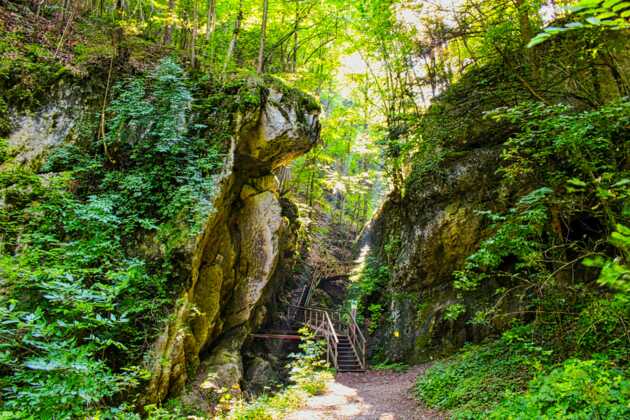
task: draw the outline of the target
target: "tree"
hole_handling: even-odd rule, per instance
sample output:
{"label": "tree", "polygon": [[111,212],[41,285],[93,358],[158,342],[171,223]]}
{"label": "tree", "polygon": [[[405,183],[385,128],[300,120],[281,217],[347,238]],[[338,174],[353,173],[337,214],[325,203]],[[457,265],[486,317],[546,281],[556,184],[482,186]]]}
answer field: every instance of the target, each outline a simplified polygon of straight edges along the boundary
{"label": "tree", "polygon": [[266,37],[267,24],[268,14],[268,0],[263,0],[263,14],[261,27],[260,44],[258,58],[258,62],[257,71],[259,74],[264,72],[265,56],[264,56]]}
{"label": "tree", "polygon": [[243,5],[242,0],[239,0],[239,5],[234,24],[234,27],[231,40],[227,51],[223,69],[223,77],[227,72],[228,66],[232,59],[234,54],[237,47],[238,38],[241,30],[241,24],[243,17]]}

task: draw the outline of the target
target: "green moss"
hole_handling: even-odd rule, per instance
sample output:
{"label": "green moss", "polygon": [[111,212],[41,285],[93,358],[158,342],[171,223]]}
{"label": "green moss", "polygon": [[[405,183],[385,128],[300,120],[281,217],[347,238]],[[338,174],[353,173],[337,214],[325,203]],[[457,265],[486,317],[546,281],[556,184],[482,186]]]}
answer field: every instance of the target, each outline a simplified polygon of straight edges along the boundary
{"label": "green moss", "polygon": [[24,111],[33,109],[44,104],[50,96],[51,87],[63,79],[69,74],[68,69],[55,59],[49,51],[40,45],[23,42],[21,34],[13,32],[0,31],[0,135],[7,134],[12,128],[9,119],[9,108],[19,111]]}
{"label": "green moss", "polygon": [[321,112],[321,107],[318,101],[312,96],[298,89],[292,88],[287,85],[288,84],[278,77],[266,75],[263,80],[265,88],[274,88],[283,93],[283,101],[293,104],[296,104],[298,108],[310,113],[315,112]]}

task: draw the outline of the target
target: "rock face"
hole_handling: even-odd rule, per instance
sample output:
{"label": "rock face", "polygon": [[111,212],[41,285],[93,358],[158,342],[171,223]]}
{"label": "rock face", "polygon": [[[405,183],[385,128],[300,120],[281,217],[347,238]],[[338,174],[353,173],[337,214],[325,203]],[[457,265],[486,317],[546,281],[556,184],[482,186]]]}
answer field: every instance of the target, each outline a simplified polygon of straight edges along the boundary
{"label": "rock face", "polygon": [[[479,211],[502,213],[515,206],[518,198],[546,184],[534,179],[550,168],[537,168],[538,174],[505,182],[497,171],[505,168],[509,161],[500,157],[503,146],[520,128],[506,119],[488,118],[489,112],[533,101],[531,86],[513,78],[513,69],[506,69],[504,64],[494,63],[464,72],[463,77],[435,98],[417,126],[409,127],[422,135],[424,143],[411,161],[413,166],[405,178],[403,191],[392,193],[373,220],[363,241],[371,243],[372,263],[388,267],[389,276],[383,289],[368,297],[366,304],[377,304],[388,317],[382,317],[370,344],[372,353],[391,360],[402,360],[413,363],[448,354],[468,341],[474,342],[507,329],[515,317],[529,317],[524,310],[533,299],[520,291],[514,291],[499,299],[498,290],[515,290],[513,281],[505,276],[493,276],[473,291],[454,290],[452,272],[463,269],[467,258],[493,233],[490,221],[480,215]],[[577,56],[574,52],[586,48],[581,38],[567,37],[560,42],[547,45],[545,53],[555,60],[540,60],[540,68],[531,80],[549,103],[567,104],[578,110],[593,108],[592,96],[579,93],[586,85],[600,103],[626,95],[626,87],[608,66],[601,66],[597,57]],[[612,35],[606,42],[610,46],[622,72],[627,73],[627,40]],[[489,311],[500,314],[483,324],[470,322],[478,311]],[[514,262],[507,256],[501,261],[507,271]],[[560,68],[573,68],[571,75],[557,73]],[[459,309],[458,317],[446,309]],[[563,67],[557,63],[568,63]]]}
{"label": "rock face", "polygon": [[86,101],[76,87],[67,87],[61,86],[54,89],[53,95],[45,106],[33,112],[12,112],[11,119],[11,125],[16,128],[10,134],[7,139],[7,144],[16,152],[14,163],[19,164],[31,164],[37,161],[47,151],[69,140],[72,131],[86,106]]}
{"label": "rock face", "polygon": [[377,331],[372,344],[372,351],[381,351],[382,355],[392,360],[422,361],[438,354],[448,353],[465,342],[481,337],[485,332],[467,325],[462,321],[443,321],[444,309],[456,302],[456,292],[452,286],[452,273],[463,265],[465,258],[473,252],[485,235],[485,227],[477,210],[485,210],[498,202],[497,189],[499,180],[495,173],[499,159],[499,147],[489,147],[472,150],[463,157],[459,156],[448,159],[442,163],[440,169],[423,175],[418,181],[409,185],[404,197],[394,194],[390,196],[372,222],[369,233],[373,253],[382,264],[388,261],[393,268],[387,288],[390,296],[385,309],[389,317]]}
{"label": "rock face", "polygon": [[155,343],[149,365],[152,377],[140,405],[162,401],[166,396],[180,394],[193,372],[199,371],[190,394],[203,396],[217,388],[239,384],[244,374],[241,349],[249,333],[263,322],[266,314],[265,303],[273,289],[273,278],[279,258],[290,244],[282,238],[291,235],[289,222],[283,213],[277,182],[272,171],[312,148],[319,139],[318,109],[282,90],[273,88],[269,90],[262,90],[259,108],[248,111],[238,117],[227,162],[219,181],[220,188],[215,200],[215,210],[208,218],[203,232],[189,248],[185,269],[189,271],[190,286],[178,301],[171,320]]}

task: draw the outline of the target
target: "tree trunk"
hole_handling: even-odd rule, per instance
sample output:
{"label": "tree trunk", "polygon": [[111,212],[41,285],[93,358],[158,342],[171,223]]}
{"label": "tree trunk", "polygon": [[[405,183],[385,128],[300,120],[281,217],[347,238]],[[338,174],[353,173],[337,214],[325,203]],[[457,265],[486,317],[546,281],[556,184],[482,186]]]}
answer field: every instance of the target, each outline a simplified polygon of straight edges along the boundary
{"label": "tree trunk", "polygon": [[191,67],[194,69],[196,66],[196,41],[198,29],[198,19],[197,4],[197,0],[193,0],[193,6],[192,4],[193,12],[193,24],[191,42]]}
{"label": "tree trunk", "polygon": [[213,38],[216,25],[216,0],[208,0],[207,18],[206,37],[206,41],[210,41]]}
{"label": "tree trunk", "polygon": [[172,41],[173,26],[173,22],[172,20],[174,16],[175,10],[175,0],[168,0],[168,11],[169,21],[166,26],[163,41],[163,45],[170,45]]}
{"label": "tree trunk", "polygon": [[241,22],[243,18],[242,5],[242,0],[239,4],[239,9],[236,18],[232,38],[229,45],[224,65],[223,71],[223,75],[225,76],[229,64],[233,56],[236,49],[239,35],[240,31]]}
{"label": "tree trunk", "polygon": [[257,72],[260,74],[264,72],[264,68],[265,62],[264,54],[266,38],[266,33],[268,13],[268,0],[263,0],[263,15],[261,27],[260,44],[259,48],[258,63]]}
{"label": "tree trunk", "polygon": [[295,0],[295,12],[294,29],[293,40],[292,63],[292,71],[294,74],[297,70],[297,55],[299,43],[298,42],[299,18],[299,4],[298,0]]}
{"label": "tree trunk", "polygon": [[[519,27],[521,38],[521,42],[524,48],[533,37],[533,31],[529,14],[530,7],[527,3],[528,0],[514,0],[514,3],[517,8],[517,11],[519,19]],[[530,73],[534,79],[538,79],[538,64],[535,50],[527,47],[525,53],[527,62],[530,67]]]}

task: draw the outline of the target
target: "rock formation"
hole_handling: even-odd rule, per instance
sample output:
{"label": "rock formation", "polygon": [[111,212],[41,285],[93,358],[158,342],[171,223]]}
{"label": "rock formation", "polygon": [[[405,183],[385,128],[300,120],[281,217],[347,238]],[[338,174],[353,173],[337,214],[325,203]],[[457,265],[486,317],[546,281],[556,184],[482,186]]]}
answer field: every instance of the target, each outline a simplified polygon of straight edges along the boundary
{"label": "rock formation", "polygon": [[249,333],[264,320],[266,310],[263,304],[280,256],[284,248],[291,245],[282,239],[289,233],[290,222],[283,214],[277,183],[273,171],[313,147],[319,139],[318,109],[311,104],[307,106],[288,92],[272,87],[268,92],[264,89],[260,107],[239,116],[225,167],[219,181],[220,189],[214,201],[215,211],[209,216],[203,232],[197,239],[186,258],[190,274],[190,288],[180,297],[172,318],[155,344],[150,367],[152,378],[143,399],[143,404],[161,401],[169,395],[177,395],[200,365],[203,353],[204,362],[196,385],[209,392],[216,388],[238,384],[243,376],[241,348]]}

